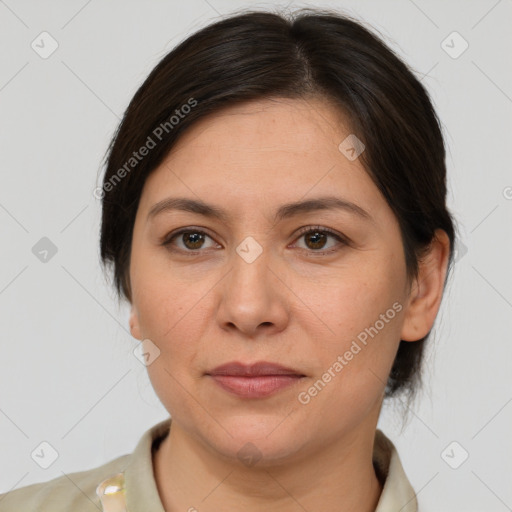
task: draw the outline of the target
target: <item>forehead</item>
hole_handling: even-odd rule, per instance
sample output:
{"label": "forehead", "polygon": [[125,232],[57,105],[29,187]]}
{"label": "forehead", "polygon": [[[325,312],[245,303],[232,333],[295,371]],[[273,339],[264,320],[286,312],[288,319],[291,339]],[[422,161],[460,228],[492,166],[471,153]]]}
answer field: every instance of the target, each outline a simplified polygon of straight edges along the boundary
{"label": "forehead", "polygon": [[341,112],[325,100],[317,99],[299,100],[278,98],[254,101],[230,107],[202,119],[189,128],[178,141],[161,165],[151,173],[146,182],[141,200],[141,207],[147,209],[169,195],[180,195],[231,206],[242,213],[243,208],[271,202],[287,203],[319,195],[336,194],[355,202],[374,215],[384,206],[379,192],[358,159],[351,161],[337,147],[352,132]]}
{"label": "forehead", "polygon": [[338,146],[340,136],[344,133],[349,134],[350,130],[344,116],[327,101],[319,98],[310,99],[268,98],[231,106],[200,120],[177,141],[169,156],[176,155],[193,147],[199,149],[207,147],[210,152],[222,149],[223,156],[234,156],[240,151],[257,151],[261,154],[278,152],[301,153],[321,152],[331,145]]}

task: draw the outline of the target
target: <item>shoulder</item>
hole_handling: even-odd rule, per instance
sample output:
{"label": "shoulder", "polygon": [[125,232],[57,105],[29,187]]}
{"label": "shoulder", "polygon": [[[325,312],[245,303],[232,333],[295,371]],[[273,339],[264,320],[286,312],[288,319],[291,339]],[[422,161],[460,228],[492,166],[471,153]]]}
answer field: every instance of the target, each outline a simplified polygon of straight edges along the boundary
{"label": "shoulder", "polygon": [[102,509],[99,498],[96,494],[96,488],[101,481],[117,473],[124,471],[132,455],[126,454],[90,470],[66,474],[49,481],[25,486],[0,495],[0,512],[17,512],[26,511],[49,512],[62,512],[66,511],[81,512],[97,512]]}

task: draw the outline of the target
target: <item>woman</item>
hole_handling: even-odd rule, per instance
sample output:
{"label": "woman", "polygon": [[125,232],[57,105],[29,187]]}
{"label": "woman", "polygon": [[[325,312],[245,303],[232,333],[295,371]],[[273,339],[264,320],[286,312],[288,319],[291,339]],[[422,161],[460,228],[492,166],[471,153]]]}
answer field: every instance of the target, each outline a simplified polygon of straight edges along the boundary
{"label": "woman", "polygon": [[94,469],[18,489],[0,497],[0,510],[146,511],[299,510],[417,511],[417,499],[392,442],[376,428],[383,400],[404,392],[412,397],[420,384],[422,353],[438,311],[453,259],[454,225],[446,206],[445,150],[439,123],[425,88],[383,42],[357,22],[333,12],[306,10],[289,17],[263,12],[249,12],[224,19],[197,32],[164,57],[135,94],[109,147],[103,186],[94,193],[102,199],[101,254],[104,264],[112,264],[116,291],[131,304],[130,330],[140,344],[153,388],[172,417],[145,432],[134,452]]}

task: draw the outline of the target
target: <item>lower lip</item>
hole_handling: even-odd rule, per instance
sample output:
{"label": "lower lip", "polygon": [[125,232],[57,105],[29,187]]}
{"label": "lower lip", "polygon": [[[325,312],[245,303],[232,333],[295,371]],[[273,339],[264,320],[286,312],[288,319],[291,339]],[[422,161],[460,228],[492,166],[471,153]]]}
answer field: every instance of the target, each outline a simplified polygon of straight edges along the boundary
{"label": "lower lip", "polygon": [[216,375],[211,375],[211,378],[223,389],[240,397],[247,398],[260,398],[269,396],[298,382],[303,377],[296,375],[277,375],[250,377],[238,376]]}

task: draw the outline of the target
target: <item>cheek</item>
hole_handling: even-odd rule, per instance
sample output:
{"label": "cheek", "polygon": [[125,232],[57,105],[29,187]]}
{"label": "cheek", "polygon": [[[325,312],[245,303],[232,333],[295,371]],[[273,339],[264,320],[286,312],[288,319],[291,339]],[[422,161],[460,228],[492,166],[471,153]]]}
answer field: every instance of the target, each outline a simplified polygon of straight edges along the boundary
{"label": "cheek", "polygon": [[[385,386],[389,372],[398,346],[401,328],[403,307],[395,283],[400,279],[393,279],[391,271],[386,273],[383,269],[374,269],[373,277],[367,272],[353,272],[350,277],[346,276],[337,280],[332,280],[315,290],[308,291],[308,303],[321,321],[325,335],[321,342],[317,341],[316,352],[319,364],[317,377],[321,380],[317,387],[322,390],[320,394],[344,406],[366,408],[365,396],[371,403]],[[302,328],[312,331],[306,321]]]}
{"label": "cheek", "polygon": [[180,402],[180,383],[185,383],[188,376],[186,370],[193,367],[194,355],[194,334],[184,328],[188,315],[186,317],[187,308],[177,300],[177,296],[168,294],[154,293],[156,289],[146,288],[144,292],[137,297],[139,301],[137,305],[142,335],[156,346],[155,350],[159,351],[158,355],[152,363],[147,366],[148,375],[156,394],[167,409]]}
{"label": "cheek", "polygon": [[358,269],[352,268],[350,272],[331,273],[326,279],[317,279],[314,284],[309,283],[301,289],[304,300],[314,314],[315,324],[322,325],[330,345],[338,348],[374,324],[379,319],[381,314],[385,314],[399,297],[396,293],[395,286],[390,278],[382,278],[382,275],[392,275],[384,269],[377,269],[369,267]]}
{"label": "cheek", "polygon": [[168,265],[154,264],[156,262],[141,262],[138,268],[143,269],[137,274],[134,284],[135,296],[134,300],[137,308],[140,325],[144,335],[156,343],[164,345],[169,338],[178,341],[182,336],[186,323],[190,328],[190,318],[197,314],[195,311],[200,304],[200,300],[208,290],[206,283],[199,281],[193,282],[186,277],[187,272],[184,268],[171,269]]}
{"label": "cheek", "polygon": [[142,293],[137,294],[139,319],[143,335],[154,343],[160,352],[158,357],[147,368],[148,375],[155,393],[172,417],[191,414],[188,395],[183,389],[190,389],[190,369],[195,367],[195,360],[197,356],[197,342],[200,337],[194,330],[194,316],[200,308],[197,303],[198,299],[183,291],[180,287],[170,286],[167,278],[167,284],[161,280],[153,283],[147,282]]}

